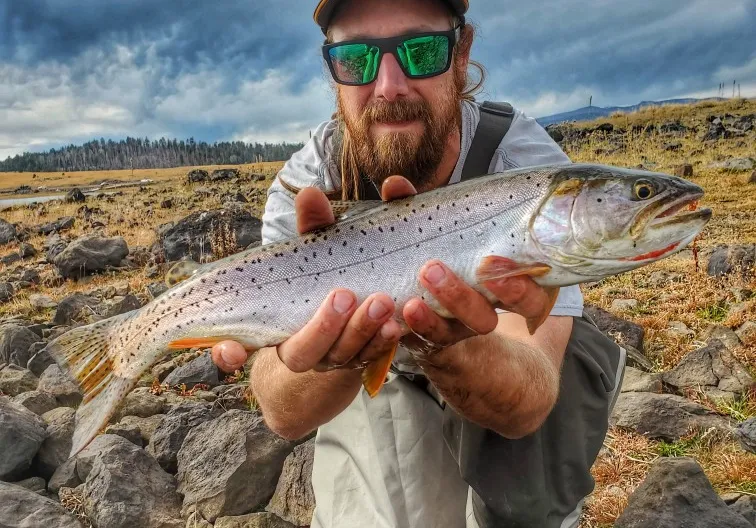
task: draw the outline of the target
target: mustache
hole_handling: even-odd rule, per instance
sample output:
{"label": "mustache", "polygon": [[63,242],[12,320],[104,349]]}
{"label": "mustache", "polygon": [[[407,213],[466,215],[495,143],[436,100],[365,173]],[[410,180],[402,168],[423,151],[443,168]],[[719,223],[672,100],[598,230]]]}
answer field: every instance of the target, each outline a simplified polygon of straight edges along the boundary
{"label": "mustache", "polygon": [[378,122],[395,122],[417,120],[429,122],[432,115],[428,104],[424,101],[418,101],[400,100],[395,102],[379,101],[375,101],[369,104],[365,109],[361,119],[365,125]]}

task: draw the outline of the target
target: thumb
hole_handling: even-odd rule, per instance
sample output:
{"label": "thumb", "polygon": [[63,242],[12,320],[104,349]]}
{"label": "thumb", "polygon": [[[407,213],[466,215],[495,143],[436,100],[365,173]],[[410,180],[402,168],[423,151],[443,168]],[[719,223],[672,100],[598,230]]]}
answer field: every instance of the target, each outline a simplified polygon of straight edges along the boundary
{"label": "thumb", "polygon": [[247,359],[248,354],[244,347],[239,342],[227,340],[216,344],[212,347],[211,354],[211,358],[218,368],[225,372],[230,373],[242,369]]}

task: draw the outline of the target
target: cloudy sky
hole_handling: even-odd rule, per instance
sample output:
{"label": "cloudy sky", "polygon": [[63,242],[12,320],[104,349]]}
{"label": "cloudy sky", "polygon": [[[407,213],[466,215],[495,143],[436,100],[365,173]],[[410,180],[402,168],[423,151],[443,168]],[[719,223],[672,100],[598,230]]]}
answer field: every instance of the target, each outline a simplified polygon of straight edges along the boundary
{"label": "cloudy sky", "polygon": [[[212,2],[193,0],[0,0],[0,159],[26,151],[37,151],[96,138],[161,137],[204,140],[305,141],[309,131],[331,115],[334,101],[320,58],[321,33],[310,19],[316,0],[219,0]],[[469,17],[480,31],[472,55],[487,67],[489,76],[481,98],[509,100],[535,117],[586,106],[590,94],[596,106],[633,104],[640,101],[685,96],[715,96],[719,82],[728,83],[728,94],[736,78],[744,95],[756,97],[756,0],[635,0],[628,2],[601,0],[473,0]]]}

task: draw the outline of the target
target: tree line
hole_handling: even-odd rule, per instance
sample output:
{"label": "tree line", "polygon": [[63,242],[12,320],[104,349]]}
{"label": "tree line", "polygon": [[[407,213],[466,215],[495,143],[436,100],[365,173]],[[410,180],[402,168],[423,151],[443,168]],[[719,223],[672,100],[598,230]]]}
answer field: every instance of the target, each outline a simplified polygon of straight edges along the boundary
{"label": "tree line", "polygon": [[0,172],[43,172],[163,168],[203,165],[228,165],[270,161],[285,161],[295,152],[302,148],[303,144],[283,143],[246,143],[241,141],[208,143],[204,142],[197,142],[192,138],[181,140],[162,138],[155,140],[128,137],[124,140],[116,141],[102,139],[90,141],[79,146],[73,145],[38,153],[26,152],[0,162]]}

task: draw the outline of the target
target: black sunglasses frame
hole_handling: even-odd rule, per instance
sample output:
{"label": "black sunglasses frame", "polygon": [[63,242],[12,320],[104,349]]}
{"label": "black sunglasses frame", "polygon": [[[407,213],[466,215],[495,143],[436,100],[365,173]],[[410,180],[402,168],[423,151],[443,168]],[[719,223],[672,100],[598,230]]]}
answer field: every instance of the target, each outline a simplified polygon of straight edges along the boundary
{"label": "black sunglasses frame", "polygon": [[[411,79],[423,79],[438,76],[449,70],[457,40],[457,31],[463,24],[446,31],[414,33],[392,37],[369,39],[357,39],[327,44],[322,45],[322,53],[331,73],[332,77],[336,83],[351,86],[364,86],[374,83],[375,79],[369,82],[348,82],[338,79],[329,51],[334,48],[341,46],[353,44],[361,44],[377,47],[380,51],[376,68],[376,78],[382,62],[383,56],[387,53],[392,54],[406,76]],[[404,66],[397,52],[398,46],[408,40],[428,36],[446,36],[449,40],[449,44],[445,67],[441,70],[433,73],[422,75],[413,75]]]}

